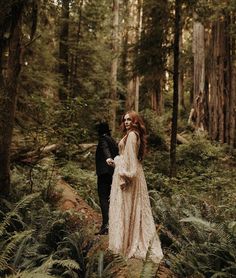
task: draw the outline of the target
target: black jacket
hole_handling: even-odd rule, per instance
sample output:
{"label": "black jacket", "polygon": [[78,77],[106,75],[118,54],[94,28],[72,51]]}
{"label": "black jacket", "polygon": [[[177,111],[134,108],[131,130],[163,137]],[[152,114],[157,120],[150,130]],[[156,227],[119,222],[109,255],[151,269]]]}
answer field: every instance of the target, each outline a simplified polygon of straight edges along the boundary
{"label": "black jacket", "polygon": [[114,169],[111,165],[110,167],[106,162],[106,159],[110,158],[114,159],[114,157],[118,155],[118,147],[116,141],[110,136],[106,134],[100,135],[96,151],[96,173],[99,177],[99,175],[108,174],[113,175]]}

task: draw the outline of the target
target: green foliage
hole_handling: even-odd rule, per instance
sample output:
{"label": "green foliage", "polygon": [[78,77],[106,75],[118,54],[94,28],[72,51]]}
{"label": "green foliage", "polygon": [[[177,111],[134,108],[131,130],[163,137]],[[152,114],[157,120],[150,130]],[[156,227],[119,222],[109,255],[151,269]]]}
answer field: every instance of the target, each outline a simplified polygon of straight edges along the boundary
{"label": "green foliage", "polygon": [[[235,235],[229,227],[227,223],[217,225],[195,218],[188,218],[183,221],[188,221],[189,225],[187,228],[191,229],[191,234],[186,238],[188,242],[186,242],[181,250],[173,260],[173,268],[181,275],[187,277],[196,274],[203,275],[200,277],[233,277],[236,273],[236,258],[234,250],[236,246]],[[193,237],[194,234],[194,241]]]}
{"label": "green foliage", "polygon": [[[83,246],[85,242],[84,233],[88,238],[89,232],[84,231],[73,223],[71,212],[62,213],[55,211],[37,195],[37,199],[35,199],[35,194],[26,198],[19,202],[13,210],[8,212],[0,228],[1,232],[1,248],[2,252],[0,258],[1,274],[5,274],[13,271],[13,269],[26,270],[26,272],[16,274],[24,276],[35,274],[40,275],[47,275],[52,274],[58,277],[65,275],[68,277],[81,277],[85,270],[85,259],[86,253]],[[26,208],[32,203],[30,210]]]}
{"label": "green foliage", "polygon": [[84,200],[94,208],[94,209],[99,210],[99,203],[97,191],[96,179],[97,179],[94,171],[82,169],[79,167],[77,162],[70,161],[65,165],[61,168],[61,172],[63,179],[70,183],[73,187]]}
{"label": "green foliage", "polygon": [[164,119],[156,114],[154,111],[147,109],[146,109],[140,113],[142,116],[145,122],[146,127],[148,132],[148,143],[152,146],[153,146],[157,147],[161,149],[165,149],[167,148],[166,143],[166,138],[164,124]]}
{"label": "green foliage", "polygon": [[140,278],[154,278],[156,275],[156,269],[157,265],[152,262],[148,257],[149,257],[149,255],[147,252],[147,259],[144,261],[142,269],[140,276]]}
{"label": "green foliage", "polygon": [[87,269],[85,277],[88,278],[109,278],[116,277],[116,276],[125,265],[126,267],[126,262],[124,258],[121,256],[112,254],[110,251],[99,251],[93,255],[90,259],[87,266]]}
{"label": "green foliage", "polygon": [[200,135],[195,135],[189,143],[190,144],[182,144],[182,145],[178,147],[177,151],[178,163],[183,165],[183,164],[189,167],[196,165],[205,165],[214,160],[216,160],[223,156],[223,150],[221,146],[219,145],[215,145],[213,144],[203,136],[199,134]]}
{"label": "green foliage", "polygon": [[157,152],[150,156],[147,164],[146,175],[149,186],[154,218],[160,225],[160,235],[162,246],[166,251],[166,257],[170,262],[172,270],[181,277],[234,277],[236,260],[235,255],[235,216],[236,211],[234,203],[235,194],[231,194],[236,190],[236,174],[232,170],[235,166],[235,161],[234,156],[226,152],[226,150],[218,145],[210,143],[206,138],[196,136],[189,144],[178,146],[178,174],[177,178],[171,179],[164,175],[155,173],[155,166],[158,172],[158,164],[155,159],[161,163],[162,159],[158,157],[159,153]]}
{"label": "green foliage", "polygon": [[[0,275],[4,274],[4,272],[12,269],[10,263],[14,255],[17,262],[17,258],[19,255],[21,249],[22,251],[21,244],[24,243],[32,234],[34,230],[23,230],[24,226],[25,226],[23,220],[22,216],[22,212],[34,201],[39,197],[39,194],[33,194],[27,196],[18,202],[14,208],[8,212],[7,212],[0,225],[0,246],[1,250],[0,261]],[[16,252],[17,248],[19,250]]]}
{"label": "green foliage", "polygon": [[54,278],[59,276],[50,275],[46,274],[47,273],[42,273],[35,271],[30,272],[24,271],[18,271],[16,274],[4,276],[7,278]]}

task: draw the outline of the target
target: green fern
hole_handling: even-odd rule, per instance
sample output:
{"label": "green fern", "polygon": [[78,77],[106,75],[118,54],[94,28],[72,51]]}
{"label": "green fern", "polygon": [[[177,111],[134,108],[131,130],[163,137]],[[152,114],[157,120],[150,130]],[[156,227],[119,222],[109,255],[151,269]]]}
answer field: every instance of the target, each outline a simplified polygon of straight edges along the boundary
{"label": "green fern", "polygon": [[14,217],[21,221],[21,216],[19,216],[19,211],[24,208],[28,206],[33,200],[39,196],[38,192],[33,194],[29,195],[25,197],[17,203],[14,209],[7,213],[5,218],[1,224],[0,225],[0,237],[2,237],[6,231],[7,227],[11,226],[12,222],[11,222]]}
{"label": "green fern", "polygon": [[49,269],[53,267],[53,265],[62,266],[60,267],[66,268],[72,270],[81,270],[80,265],[76,262],[73,260],[68,259],[66,260],[52,260],[50,264],[49,265]]}
{"label": "green fern", "polygon": [[18,247],[18,246],[22,241],[22,240],[31,235],[33,231],[31,230],[27,231],[21,232],[16,233],[8,239],[6,244],[3,247],[2,254],[1,252],[0,259],[0,268],[2,271],[10,268],[9,264],[8,264],[10,259],[12,258],[12,255]]}
{"label": "green fern", "polygon": [[140,277],[141,278],[154,278],[157,270],[157,266],[150,260],[146,260],[143,265],[142,270]]}
{"label": "green fern", "polygon": [[21,272],[17,272],[16,274],[6,276],[6,278],[54,278],[59,276],[50,275],[45,273],[40,273],[33,271],[29,272],[25,271]]}

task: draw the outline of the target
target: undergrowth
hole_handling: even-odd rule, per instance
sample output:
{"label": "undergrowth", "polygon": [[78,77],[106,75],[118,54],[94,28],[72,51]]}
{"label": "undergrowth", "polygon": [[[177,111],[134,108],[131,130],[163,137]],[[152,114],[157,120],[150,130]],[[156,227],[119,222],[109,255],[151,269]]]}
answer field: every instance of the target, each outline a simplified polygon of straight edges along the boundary
{"label": "undergrowth", "polygon": [[[166,150],[153,148],[149,152],[144,162],[144,169],[149,191],[154,218],[159,228],[158,230],[164,252],[164,263],[179,277],[236,277],[236,223],[235,219],[236,211],[235,203],[236,193],[236,174],[234,170],[236,165],[236,155],[225,147],[210,143],[205,137],[194,136],[188,144],[177,146],[177,159],[178,173],[175,178],[168,178],[169,154]],[[36,165],[31,169],[17,165],[13,170],[13,177],[14,193],[10,200],[1,199],[0,250],[1,248],[0,263],[1,275],[8,277],[97,277],[114,277],[119,274],[119,270],[126,266],[126,261],[121,257],[113,255],[106,251],[98,251],[93,254],[88,253],[93,243],[93,232],[79,225],[82,222],[75,223],[70,212],[63,213],[59,212],[54,208],[49,194],[55,183],[55,168],[53,163],[47,161],[48,168],[44,163]],[[77,192],[85,200],[94,208],[98,210],[98,201],[95,172],[91,168],[81,169],[77,161],[69,161],[60,166],[60,176],[70,184]],[[143,264],[142,277],[154,277],[153,270],[148,261]]]}

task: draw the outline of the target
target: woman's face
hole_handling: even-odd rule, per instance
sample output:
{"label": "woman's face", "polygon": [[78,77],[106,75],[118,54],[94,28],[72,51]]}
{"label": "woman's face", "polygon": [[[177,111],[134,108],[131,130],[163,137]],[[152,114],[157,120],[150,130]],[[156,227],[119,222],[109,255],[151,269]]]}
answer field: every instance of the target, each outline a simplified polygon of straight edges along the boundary
{"label": "woman's face", "polygon": [[124,123],[126,130],[129,130],[132,126],[132,120],[129,114],[126,114],[124,117]]}

